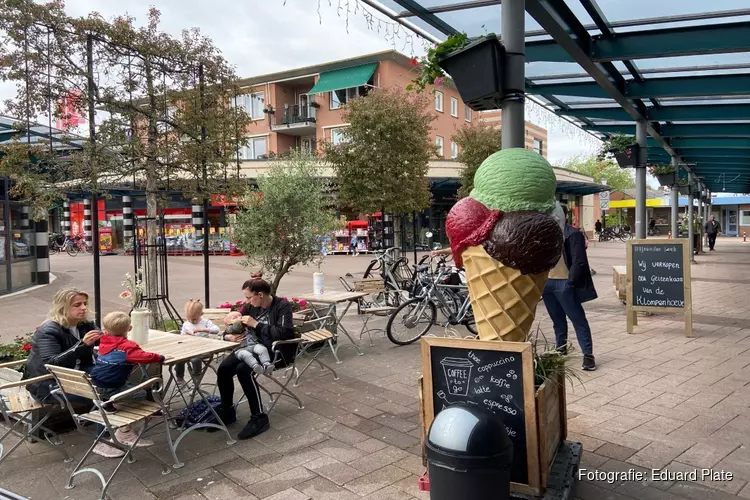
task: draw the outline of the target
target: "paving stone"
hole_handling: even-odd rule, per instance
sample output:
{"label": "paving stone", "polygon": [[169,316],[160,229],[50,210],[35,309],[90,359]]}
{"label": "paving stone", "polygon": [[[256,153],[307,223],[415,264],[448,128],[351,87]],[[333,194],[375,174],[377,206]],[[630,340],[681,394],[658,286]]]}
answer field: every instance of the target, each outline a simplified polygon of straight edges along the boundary
{"label": "paving stone", "polygon": [[365,496],[384,488],[410,475],[408,472],[394,466],[389,465],[361,477],[345,485],[346,488],[361,496]]}
{"label": "paving stone", "polygon": [[219,469],[221,473],[233,481],[244,486],[248,486],[271,477],[271,475],[241,458],[224,464]]}
{"label": "paving stone", "polygon": [[650,469],[661,469],[671,462],[684,451],[682,448],[673,447],[661,442],[659,443],[653,443],[642,449],[628,459],[628,462]]}
{"label": "paving stone", "polygon": [[667,468],[668,472],[683,472],[696,475],[695,481],[691,478],[688,482],[699,484],[711,489],[723,491],[730,494],[736,495],[748,482],[735,476],[730,479],[724,479],[721,471],[702,468],[697,468],[693,466],[676,461],[669,464]]}
{"label": "paving stone", "polygon": [[323,477],[318,477],[295,486],[295,489],[302,492],[307,495],[313,500],[353,500],[361,498],[358,495],[338,485]]}
{"label": "paving stone", "polygon": [[270,475],[274,476],[281,473],[300,466],[306,463],[321,457],[323,454],[318,450],[310,448],[304,448],[285,455],[267,455],[260,457],[251,458],[249,461],[254,465]]}
{"label": "paving stone", "polygon": [[230,499],[253,500],[258,500],[257,497],[251,494],[235,483],[228,479],[225,479],[207,484],[203,487],[198,489],[198,492],[209,500],[225,500]]}
{"label": "paving stone", "polygon": [[625,461],[636,453],[638,450],[621,446],[611,443],[606,443],[596,450],[596,454],[621,461]]}
{"label": "paving stone", "polygon": [[695,483],[689,482],[679,482],[670,488],[669,492],[684,498],[692,500],[736,500],[736,496],[731,494]]}
{"label": "paving stone", "polygon": [[320,458],[306,463],[305,467],[311,471],[329,480],[338,485],[342,485],[364,475],[365,473],[353,467],[327,456],[323,456]]}
{"label": "paving stone", "polygon": [[707,439],[706,441],[700,442],[695,445],[677,457],[676,461],[686,464],[701,468],[706,467],[711,468],[726,457],[741,445],[736,443],[723,442],[713,439]]}
{"label": "paving stone", "polygon": [[389,486],[385,488],[375,492],[362,498],[362,500],[410,500],[415,497],[408,497],[404,492],[397,488],[393,486]]}
{"label": "paving stone", "polygon": [[326,455],[342,462],[347,463],[357,459],[365,455],[365,452],[346,443],[332,439],[319,443],[312,447]]}
{"label": "paving stone", "polygon": [[404,449],[414,445],[420,442],[419,439],[391,428],[383,426],[366,433],[374,438],[394,446]]}
{"label": "paving stone", "polygon": [[268,497],[267,496],[267,500],[310,500],[310,496],[297,490],[293,488],[290,488],[285,490]]}
{"label": "paving stone", "polygon": [[[274,476],[272,476],[262,481],[246,486],[247,490],[259,498],[263,499],[279,492],[287,494],[294,494],[293,487],[299,484],[314,478],[316,475],[304,467],[299,467]],[[290,496],[289,499],[297,497]],[[278,497],[280,499],[287,497]]]}
{"label": "paving stone", "polygon": [[[340,405],[340,407],[354,414],[363,418],[372,418],[382,413],[382,411],[366,404],[362,403],[358,401],[352,401]],[[387,402],[384,400],[382,400],[376,404]]]}
{"label": "paving stone", "polygon": [[382,441],[380,441],[374,438],[371,438],[365,441],[357,443],[353,446],[367,453],[372,453],[376,451],[380,450],[388,446],[388,444]]}
{"label": "paving stone", "polygon": [[176,477],[172,480],[161,483],[150,488],[151,492],[158,497],[165,497],[177,495],[195,490],[201,487],[211,481],[220,481],[225,477],[213,469],[205,469],[205,470],[194,472],[190,474]]}
{"label": "paving stone", "polygon": [[750,481],[750,446],[746,445],[742,445],[728,455],[715,466],[717,468],[732,472],[736,476],[746,480]]}
{"label": "paving stone", "polygon": [[410,456],[408,453],[400,449],[390,446],[387,447],[349,463],[349,465],[365,473],[370,473],[387,465],[391,465]]}

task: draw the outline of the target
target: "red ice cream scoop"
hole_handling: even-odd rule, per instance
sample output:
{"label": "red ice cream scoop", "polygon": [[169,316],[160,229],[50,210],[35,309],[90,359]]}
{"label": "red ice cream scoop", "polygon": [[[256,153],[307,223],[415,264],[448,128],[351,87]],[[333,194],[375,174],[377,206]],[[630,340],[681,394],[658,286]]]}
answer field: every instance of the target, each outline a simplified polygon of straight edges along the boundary
{"label": "red ice cream scoop", "polygon": [[498,210],[491,210],[481,203],[469,197],[465,197],[457,202],[450,211],[446,219],[446,233],[449,239],[455,263],[459,267],[463,266],[461,254],[465,249],[482,244],[491,234],[496,224],[502,218],[502,212]]}

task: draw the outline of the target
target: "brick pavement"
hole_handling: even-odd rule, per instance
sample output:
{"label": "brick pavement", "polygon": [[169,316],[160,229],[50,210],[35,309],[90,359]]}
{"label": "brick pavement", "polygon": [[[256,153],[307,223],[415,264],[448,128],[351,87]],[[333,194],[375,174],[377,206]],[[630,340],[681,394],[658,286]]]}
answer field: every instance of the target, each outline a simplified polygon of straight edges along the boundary
{"label": "brick pavement", "polygon": [[[600,298],[587,305],[599,370],[581,374],[583,385],[568,386],[569,438],[584,443],[583,469],[616,472],[664,468],[673,472],[707,468],[733,472],[733,481],[579,481],[575,497],[582,500],[661,499],[669,500],[750,498],[750,313],[741,302],[750,264],[750,246],[733,239],[719,239],[717,252],[699,256],[693,272],[694,339],[685,339],[679,317],[661,314],[640,318],[634,335],[625,334],[624,309],[611,290],[611,266],[624,262],[624,245],[616,243],[593,244],[589,250]],[[415,381],[420,372],[418,346],[396,347],[383,338],[375,338],[375,348],[367,347],[361,358],[351,349],[341,349],[340,381],[313,369],[305,376],[299,389],[305,405],[304,411],[284,402],[271,416],[271,430],[257,438],[228,447],[216,434],[192,433],[181,447],[186,467],[163,477],[156,461],[168,459],[158,436],[156,446],[138,451],[136,463],[124,467],[111,491],[112,498],[249,499],[405,499],[429,497],[415,488],[421,468]],[[57,454],[37,445],[24,444],[19,454],[2,467],[2,486],[34,498],[95,499],[96,479],[83,476],[74,490],[64,491],[66,465]],[[60,277],[54,285],[22,297],[0,299],[0,327],[5,335],[10,325],[32,325],[41,320],[49,297],[56,287],[69,282],[88,287],[90,273],[82,261],[52,262]],[[238,297],[232,289],[248,274],[227,258],[214,260],[216,301]],[[198,264],[175,259],[172,289],[188,297],[202,290]],[[121,275],[129,266],[122,257],[103,258],[105,308],[123,306],[116,300]],[[333,287],[336,274],[364,268],[365,259],[338,257],[326,260],[327,284]],[[288,295],[310,288],[312,269],[300,269],[283,284],[281,292]],[[74,455],[81,456],[87,443],[80,435],[64,436]],[[551,339],[551,326],[543,307],[538,315],[540,328]],[[353,316],[346,320],[354,327],[358,320]],[[247,418],[246,406],[239,415]],[[241,422],[231,427],[236,433]]]}

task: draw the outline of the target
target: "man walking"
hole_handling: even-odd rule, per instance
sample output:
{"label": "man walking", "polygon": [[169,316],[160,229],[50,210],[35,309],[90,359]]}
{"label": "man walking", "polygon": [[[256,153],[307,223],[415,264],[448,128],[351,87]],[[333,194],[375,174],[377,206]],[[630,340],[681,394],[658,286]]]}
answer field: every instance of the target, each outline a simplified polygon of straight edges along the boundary
{"label": "man walking", "polygon": [[709,247],[709,251],[715,251],[714,247],[716,240],[718,234],[721,233],[721,227],[719,223],[715,220],[715,216],[711,215],[709,221],[705,225],[705,230],[707,235]]}
{"label": "man walking", "polygon": [[[564,242],[563,253],[555,268],[551,270],[543,294],[543,299],[554,328],[557,349],[567,352],[568,330],[567,318],[570,318],[576,332],[577,339],[583,355],[582,370],[592,371],[596,368],[590,327],[582,303],[598,298],[597,297],[586,253],[586,243],[584,234],[566,222],[564,226]],[[563,207],[564,214],[567,222],[567,208]]]}

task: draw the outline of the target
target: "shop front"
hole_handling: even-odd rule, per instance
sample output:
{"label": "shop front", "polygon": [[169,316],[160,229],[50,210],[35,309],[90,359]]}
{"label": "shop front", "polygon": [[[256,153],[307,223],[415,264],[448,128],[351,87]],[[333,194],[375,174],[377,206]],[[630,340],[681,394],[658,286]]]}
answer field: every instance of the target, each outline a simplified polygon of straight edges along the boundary
{"label": "shop front", "polygon": [[34,231],[27,207],[10,199],[7,180],[0,177],[0,295],[12,293],[37,284],[37,266],[34,242]]}

